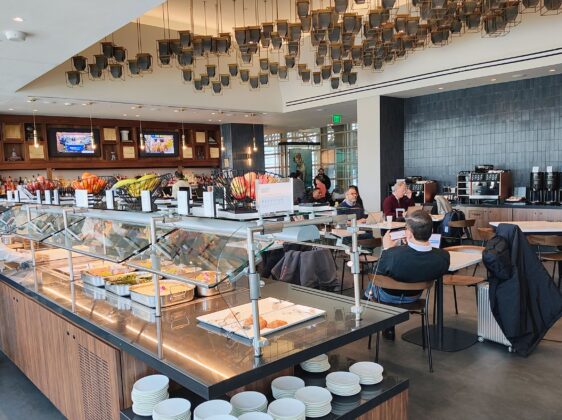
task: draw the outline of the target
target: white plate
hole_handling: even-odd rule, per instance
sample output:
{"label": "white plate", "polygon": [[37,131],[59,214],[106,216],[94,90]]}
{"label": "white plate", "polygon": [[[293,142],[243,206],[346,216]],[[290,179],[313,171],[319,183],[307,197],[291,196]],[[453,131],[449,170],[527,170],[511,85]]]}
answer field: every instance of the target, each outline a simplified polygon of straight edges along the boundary
{"label": "white plate", "polygon": [[272,416],[266,413],[260,412],[250,412],[242,415],[238,417],[238,420],[273,420]]}
{"label": "white plate", "polygon": [[181,398],[172,398],[163,401],[155,405],[153,409],[153,415],[170,418],[183,417],[190,412],[191,404],[189,400]]}
{"label": "white plate", "polygon": [[207,419],[209,417],[214,415],[218,415],[231,414],[232,410],[232,405],[228,401],[220,400],[210,400],[203,403],[196,407],[193,413],[195,418],[201,420]]}
{"label": "white plate", "polygon": [[210,417],[209,417],[205,420],[237,420],[237,417],[236,417],[232,415],[218,414],[220,415],[214,415]]}
{"label": "white plate", "polygon": [[349,371],[358,375],[361,377],[365,376],[368,377],[378,377],[382,375],[384,368],[380,364],[372,362],[365,361],[361,362],[357,362],[349,367]]}
{"label": "white plate", "polygon": [[169,386],[169,378],[163,375],[155,374],[157,375],[150,375],[142,378],[135,382],[133,389],[134,393],[143,394],[152,394],[157,393]]}
{"label": "white plate", "polygon": [[268,408],[268,414],[272,415],[275,419],[295,419],[303,417],[305,415],[306,407],[304,403],[296,399],[292,398],[284,398],[275,401],[270,404]]}
{"label": "white plate", "polygon": [[298,390],[295,394],[295,398],[301,401],[305,404],[307,408],[315,406],[323,406],[327,404],[332,401],[332,396],[330,392],[325,388],[320,387],[316,386],[308,386]]}
{"label": "white plate", "polygon": [[234,411],[238,412],[242,415],[244,412],[255,411],[261,411],[262,406],[267,406],[267,399],[264,394],[254,391],[247,391],[236,394],[232,397],[230,401]]}
{"label": "white plate", "polygon": [[340,396],[350,396],[358,394],[361,390],[361,386],[357,384],[357,387],[348,389],[333,389],[329,387],[328,388],[328,389],[332,394]]}
{"label": "white plate", "polygon": [[362,385],[374,385],[380,383],[384,379],[382,375],[381,376],[377,378],[373,378],[365,379],[361,378],[360,383]]}
{"label": "white plate", "polygon": [[326,376],[326,383],[331,384],[335,386],[354,386],[359,384],[360,377],[356,374],[349,372],[339,371],[337,372],[332,372]]}
{"label": "white plate", "polygon": [[272,381],[271,386],[272,390],[277,390],[281,392],[295,392],[300,389],[305,387],[305,383],[302,379],[295,376],[282,376],[277,378]]}

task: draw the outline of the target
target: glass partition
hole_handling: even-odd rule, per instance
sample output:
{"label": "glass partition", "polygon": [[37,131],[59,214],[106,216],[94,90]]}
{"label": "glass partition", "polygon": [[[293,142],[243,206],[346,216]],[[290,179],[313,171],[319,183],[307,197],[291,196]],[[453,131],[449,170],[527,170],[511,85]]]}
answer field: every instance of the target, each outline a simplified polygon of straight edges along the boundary
{"label": "glass partition", "polygon": [[0,206],[0,234],[9,234],[14,232],[17,226],[19,226],[27,222],[27,213],[24,207],[20,205],[14,206]]}
{"label": "glass partition", "polygon": [[[16,227],[15,233],[23,238],[39,242],[43,241],[58,232],[64,230],[64,220],[63,213],[60,211],[56,212],[49,209],[43,209],[32,207],[30,208],[31,216],[31,220],[24,223]],[[84,216],[72,213],[67,214],[68,225],[71,225],[84,219]]]}
{"label": "glass partition", "polygon": [[[103,219],[95,217],[82,217],[78,220],[74,220],[67,230],[63,230],[46,239],[44,243],[57,247],[114,262],[121,262],[149,247],[151,234],[149,225],[145,223]],[[160,237],[169,233],[173,229],[160,227],[156,231],[156,236]]]}

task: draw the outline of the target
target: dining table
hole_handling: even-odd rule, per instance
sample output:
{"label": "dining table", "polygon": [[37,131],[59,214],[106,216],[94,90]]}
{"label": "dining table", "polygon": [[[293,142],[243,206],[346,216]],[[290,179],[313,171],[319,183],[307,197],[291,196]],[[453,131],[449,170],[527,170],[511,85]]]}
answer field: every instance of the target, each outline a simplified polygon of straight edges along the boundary
{"label": "dining table", "polygon": [[[468,348],[477,342],[478,338],[476,334],[452,327],[448,327],[444,325],[444,305],[443,282],[442,278],[438,278],[435,285],[436,291],[436,311],[435,324],[430,326],[430,337],[432,350],[451,352],[459,351]],[[482,253],[467,252],[449,251],[450,259],[449,272],[455,272],[482,262]],[[418,327],[404,333],[402,337],[405,341],[422,346],[423,340],[423,332],[422,328]]]}
{"label": "dining table", "polygon": [[373,224],[365,224],[367,223],[357,224],[358,228],[362,229],[371,230],[392,230],[401,229],[405,228],[406,224],[405,222],[398,222],[394,221],[390,222],[383,221],[385,222],[381,222]]}
{"label": "dining table", "polygon": [[489,223],[491,226],[498,227],[499,224],[513,224],[518,226],[524,234],[562,234],[562,222],[544,221],[498,221]]}

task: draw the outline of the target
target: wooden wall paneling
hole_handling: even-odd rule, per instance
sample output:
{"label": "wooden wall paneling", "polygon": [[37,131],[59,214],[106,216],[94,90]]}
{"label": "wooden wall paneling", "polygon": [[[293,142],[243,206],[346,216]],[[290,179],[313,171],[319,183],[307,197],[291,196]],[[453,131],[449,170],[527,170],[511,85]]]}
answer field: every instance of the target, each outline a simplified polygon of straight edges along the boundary
{"label": "wooden wall paneling", "polygon": [[24,141],[24,136],[23,123],[4,123],[3,130],[3,141]]}
{"label": "wooden wall paneling", "polygon": [[11,288],[4,284],[0,284],[0,345],[4,354],[12,361],[14,357],[15,337],[15,325],[14,310],[12,300],[12,296],[10,292]]}
{"label": "wooden wall paneling", "polygon": [[534,209],[514,208],[512,212],[512,220],[515,221],[530,221],[534,219]]}
{"label": "wooden wall paneling", "polygon": [[365,414],[357,418],[359,420],[408,420],[408,390],[405,390],[397,395],[381,404]]}
{"label": "wooden wall paneling", "polygon": [[121,378],[123,401],[123,408],[127,408],[132,406],[131,393],[135,382],[139,379],[145,376],[157,373],[154,369],[144,363],[137,358],[123,351],[120,352],[121,374]]}

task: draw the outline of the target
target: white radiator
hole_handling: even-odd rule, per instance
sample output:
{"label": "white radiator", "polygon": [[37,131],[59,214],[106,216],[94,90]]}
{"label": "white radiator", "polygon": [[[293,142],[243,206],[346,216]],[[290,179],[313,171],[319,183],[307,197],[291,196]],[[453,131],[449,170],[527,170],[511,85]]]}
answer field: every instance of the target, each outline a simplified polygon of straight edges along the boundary
{"label": "white radiator", "polygon": [[491,311],[489,297],[489,282],[483,282],[478,285],[478,340],[481,342],[487,340],[502,344],[508,347],[508,349],[511,353],[512,349],[511,344],[505,336],[499,326]]}

